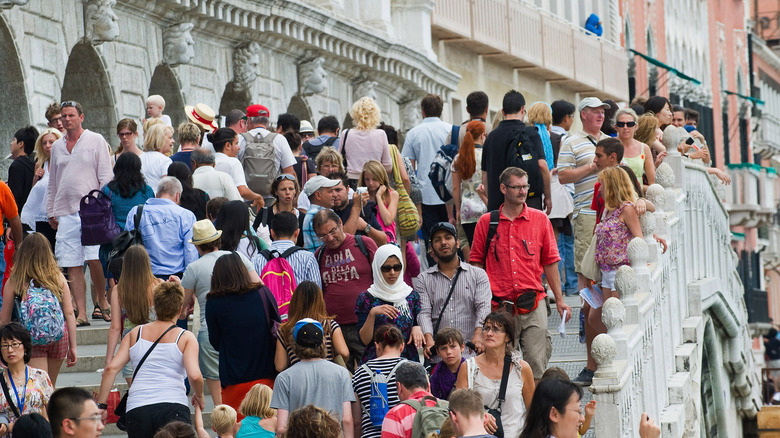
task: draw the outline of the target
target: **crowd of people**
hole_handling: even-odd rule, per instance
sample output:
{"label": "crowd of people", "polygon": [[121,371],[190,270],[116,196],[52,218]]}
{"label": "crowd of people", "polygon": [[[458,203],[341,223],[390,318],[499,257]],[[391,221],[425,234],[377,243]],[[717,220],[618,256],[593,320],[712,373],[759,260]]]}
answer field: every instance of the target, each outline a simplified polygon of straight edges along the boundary
{"label": "crowd of people", "polygon": [[[186,108],[188,121],[173,129],[161,96],[149,96],[143,123],[123,118],[116,127],[120,144],[113,148],[101,135],[83,127],[90,119],[76,100],[51,104],[45,113],[50,127],[40,133],[30,126],[14,134],[8,184],[0,183],[0,210],[6,223],[0,358],[7,369],[0,381],[0,434],[50,421],[53,436],[97,436],[106,420],[109,394],[120,371],[130,385],[120,422],[131,437],[208,436],[202,421],[206,390],[214,405],[211,422],[219,437],[322,436],[405,438],[424,436],[576,437],[587,432],[597,407],[593,401],[583,405],[582,386],[591,385],[597,367],[589,348],[596,335],[606,332],[597,301],[586,300],[579,313],[581,338],[589,353],[586,367],[571,381],[563,370],[548,366],[553,348],[547,321],[552,308],[567,322],[574,315],[564,296],[583,294],[621,298],[614,285],[616,269],[627,264],[627,243],[642,235],[640,217],[655,208],[643,195],[670,149],[709,165],[707,142],[696,129],[698,115],[658,95],[623,106],[588,96],[575,105],[564,100],[527,104],[521,92],[511,90],[504,95],[499,115],[488,125],[488,95],[477,90],[467,97],[468,120],[457,126],[442,121],[443,99],[430,93],[421,100],[422,122],[403,134],[384,122],[380,107],[370,96],[359,99],[350,110],[352,126],[343,130],[335,116],[324,116],[316,126],[291,114],[279,114],[274,127],[268,107],[257,104],[228,112],[221,128],[213,110],[202,102]],[[90,318],[111,321],[102,382],[96,398],[78,388],[55,388],[63,360],[70,367],[78,361],[76,328],[90,325]],[[641,436],[658,436],[658,427],[643,415]],[[85,265],[90,273],[93,312],[87,312]],[[728,175],[709,166],[708,171],[728,184]],[[665,250],[663,236],[653,236]],[[196,411],[191,427],[190,404]]]}

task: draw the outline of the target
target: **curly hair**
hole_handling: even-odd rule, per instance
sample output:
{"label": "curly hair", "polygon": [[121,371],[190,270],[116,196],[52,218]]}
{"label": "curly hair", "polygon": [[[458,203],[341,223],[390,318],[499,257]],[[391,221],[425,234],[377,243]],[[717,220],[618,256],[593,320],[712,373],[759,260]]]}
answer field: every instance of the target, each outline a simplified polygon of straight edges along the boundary
{"label": "curly hair", "polygon": [[377,128],[381,120],[381,110],[373,98],[367,97],[363,97],[354,103],[350,111],[350,116],[352,117],[355,129],[360,130],[371,130]]}
{"label": "curly hair", "polygon": [[285,438],[337,438],[341,436],[341,430],[340,423],[324,410],[313,405],[308,405],[291,413],[288,420],[288,428],[285,434]]}

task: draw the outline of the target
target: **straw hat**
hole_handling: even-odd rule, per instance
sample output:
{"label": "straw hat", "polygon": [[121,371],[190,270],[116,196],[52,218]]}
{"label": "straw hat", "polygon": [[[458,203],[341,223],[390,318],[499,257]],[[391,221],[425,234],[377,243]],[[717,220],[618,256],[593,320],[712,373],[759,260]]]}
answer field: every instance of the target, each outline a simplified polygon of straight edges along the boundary
{"label": "straw hat", "polygon": [[218,126],[214,123],[215,115],[214,110],[207,105],[199,103],[194,106],[186,106],[185,111],[190,121],[202,127],[208,132],[212,132],[216,130]]}
{"label": "straw hat", "polygon": [[196,222],[193,226],[193,237],[189,242],[195,245],[199,245],[213,242],[221,237],[222,231],[216,229],[211,221],[207,219],[204,219]]}

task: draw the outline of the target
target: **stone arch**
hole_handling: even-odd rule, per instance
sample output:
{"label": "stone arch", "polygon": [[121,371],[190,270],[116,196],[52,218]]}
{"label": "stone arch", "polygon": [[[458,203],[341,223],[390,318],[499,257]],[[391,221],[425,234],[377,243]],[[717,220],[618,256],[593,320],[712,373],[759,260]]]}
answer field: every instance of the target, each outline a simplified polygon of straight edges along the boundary
{"label": "stone arch", "polygon": [[316,122],[312,119],[312,115],[311,110],[308,104],[305,99],[298,95],[292,97],[288,105],[286,112],[292,114],[296,116],[301,120],[306,120],[313,124],[312,125],[316,127]]}
{"label": "stone arch", "polygon": [[112,145],[117,145],[116,127],[117,121],[116,108],[112,86],[104,62],[94,47],[89,42],[81,41],[74,46],[68,59],[61,94],[63,101],[74,100],[80,103],[85,115],[83,124],[84,128],[89,129],[102,135]]}
{"label": "stone arch", "polygon": [[[17,46],[4,16],[0,15],[0,89],[3,102],[14,102],[18,105],[0,105],[0,119],[4,121],[0,126],[0,155],[5,156],[10,153],[9,142],[16,130],[30,124],[30,117],[23,71]],[[10,165],[10,160],[0,160],[0,176],[2,180],[6,180],[8,166]]]}
{"label": "stone arch", "polygon": [[187,117],[184,108],[184,102],[181,91],[181,87],[177,77],[170,67],[161,63],[155,69],[150,82],[149,89],[149,95],[160,95],[165,99],[166,105],[164,113],[170,116],[174,129],[176,129],[180,123],[187,121]]}
{"label": "stone arch", "polygon": [[237,85],[236,81],[230,81],[226,86],[220,102],[218,115],[224,116],[230,111],[234,109],[239,109],[245,112],[247,107],[253,104],[250,92],[243,87]]}

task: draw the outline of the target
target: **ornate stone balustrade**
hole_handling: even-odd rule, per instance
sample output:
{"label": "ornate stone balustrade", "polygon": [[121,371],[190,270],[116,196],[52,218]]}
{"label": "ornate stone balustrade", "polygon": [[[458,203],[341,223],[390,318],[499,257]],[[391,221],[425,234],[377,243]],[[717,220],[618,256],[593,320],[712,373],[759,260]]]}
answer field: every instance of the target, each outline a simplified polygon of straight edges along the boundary
{"label": "ornate stone balustrade", "polygon": [[708,175],[700,165],[680,156],[668,156],[660,171],[662,185],[653,185],[648,191],[648,196],[656,206],[656,211],[642,221],[643,234],[654,232],[668,241],[669,249],[664,254],[653,239],[633,239],[628,248],[630,266],[622,266],[616,274],[616,288],[621,294],[621,299],[609,299],[604,303],[602,318],[609,331],[593,340],[592,353],[599,366],[591,387],[598,405],[595,418],[596,437],[637,437],[641,413],[646,412],[662,425],[663,437],[696,437],[707,435],[702,432],[716,426],[720,436],[741,436],[741,418],[754,418],[760,403],[760,382],[751,353],[743,288],[736,271],[737,258],[730,246],[729,216]]}

